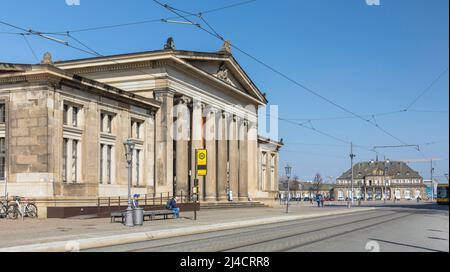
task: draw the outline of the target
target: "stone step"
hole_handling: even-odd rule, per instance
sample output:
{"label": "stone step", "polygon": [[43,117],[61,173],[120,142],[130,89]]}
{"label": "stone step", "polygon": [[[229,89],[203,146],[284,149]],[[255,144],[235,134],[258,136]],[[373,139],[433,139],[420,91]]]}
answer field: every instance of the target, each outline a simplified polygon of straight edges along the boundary
{"label": "stone step", "polygon": [[212,202],[207,202],[205,203],[201,203],[200,205],[200,209],[222,209],[243,208],[259,208],[268,207],[264,204],[259,202],[216,202],[210,203]]}

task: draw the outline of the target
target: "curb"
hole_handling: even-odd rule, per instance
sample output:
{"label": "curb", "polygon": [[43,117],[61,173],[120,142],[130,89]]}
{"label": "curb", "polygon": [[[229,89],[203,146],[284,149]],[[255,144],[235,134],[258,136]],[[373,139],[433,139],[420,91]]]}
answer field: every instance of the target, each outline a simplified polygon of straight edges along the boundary
{"label": "curb", "polygon": [[348,210],[333,212],[328,212],[316,214],[289,216],[285,216],[257,219],[242,221],[190,227],[156,231],[150,231],[135,233],[84,239],[67,241],[62,241],[27,245],[14,247],[0,248],[0,252],[76,252],[82,250],[112,246],[124,244],[148,241],[158,239],[168,238],[218,231],[275,223],[285,222],[290,221],[336,215],[341,215],[369,211],[376,210],[376,208],[360,208],[356,210]]}

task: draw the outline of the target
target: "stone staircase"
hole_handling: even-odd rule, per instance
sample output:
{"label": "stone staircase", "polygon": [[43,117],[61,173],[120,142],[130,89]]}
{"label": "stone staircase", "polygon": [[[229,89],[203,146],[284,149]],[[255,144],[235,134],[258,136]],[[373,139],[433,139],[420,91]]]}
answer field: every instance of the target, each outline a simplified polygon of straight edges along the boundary
{"label": "stone staircase", "polygon": [[267,208],[268,206],[260,202],[203,202],[201,203],[200,204],[200,210],[223,209],[246,208]]}

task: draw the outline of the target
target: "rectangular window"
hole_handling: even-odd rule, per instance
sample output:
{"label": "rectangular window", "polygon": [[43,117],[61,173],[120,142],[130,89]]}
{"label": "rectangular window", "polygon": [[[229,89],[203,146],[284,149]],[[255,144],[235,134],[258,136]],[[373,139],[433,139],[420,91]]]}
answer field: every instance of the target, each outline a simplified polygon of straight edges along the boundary
{"label": "rectangular window", "polygon": [[104,169],[103,164],[103,157],[104,151],[103,153],[104,148],[104,144],[101,144],[100,147],[100,184],[103,184],[103,173]]}
{"label": "rectangular window", "polygon": [[68,116],[69,106],[66,104],[64,104],[63,109],[63,123],[64,125],[68,125]]}
{"label": "rectangular window", "polygon": [[73,106],[69,104],[64,104],[63,107],[63,124],[66,126],[78,127],[80,124],[80,119],[81,107],[77,106]]}
{"label": "rectangular window", "polygon": [[140,178],[140,170],[141,154],[141,150],[136,150],[136,186],[137,186],[141,185],[139,184]]}
{"label": "rectangular window", "polygon": [[77,168],[78,158],[78,140],[72,140],[72,163],[71,167],[72,175],[72,182],[75,183],[77,182],[77,174],[78,166]]}
{"label": "rectangular window", "polygon": [[106,130],[108,133],[112,133],[112,126],[113,116],[111,115],[107,115],[107,126]]}
{"label": "rectangular window", "polygon": [[6,149],[5,138],[0,138],[0,180],[5,180],[6,160]]}
{"label": "rectangular window", "polygon": [[101,144],[100,147],[100,184],[112,184],[112,163],[113,145]]}
{"label": "rectangular window", "polygon": [[5,103],[0,103],[0,123],[5,123],[6,121],[6,107]]}
{"label": "rectangular window", "polygon": [[131,138],[140,139],[142,139],[142,136],[143,122],[139,122],[134,120],[131,121],[130,134]]}
{"label": "rectangular window", "polygon": [[136,137],[137,139],[141,139],[141,132],[140,134],[141,127],[141,123],[137,122],[136,123]]}
{"label": "rectangular window", "polygon": [[113,115],[104,113],[101,114],[100,123],[100,131],[106,133],[112,133],[112,129]]}
{"label": "rectangular window", "polygon": [[72,107],[72,126],[74,127],[78,127],[78,122],[79,108],[75,107]]}
{"label": "rectangular window", "polygon": [[104,132],[104,122],[105,114],[101,113],[100,118],[100,131],[103,132]]}
{"label": "rectangular window", "polygon": [[108,144],[107,149],[106,167],[106,173],[107,183],[110,184],[111,184],[111,179],[112,181],[111,175],[112,165],[111,161],[112,157],[112,146]]}
{"label": "rectangular window", "polygon": [[64,139],[63,146],[63,169],[62,178],[63,182],[67,182],[67,165],[68,155],[67,157],[68,149],[68,139]]}

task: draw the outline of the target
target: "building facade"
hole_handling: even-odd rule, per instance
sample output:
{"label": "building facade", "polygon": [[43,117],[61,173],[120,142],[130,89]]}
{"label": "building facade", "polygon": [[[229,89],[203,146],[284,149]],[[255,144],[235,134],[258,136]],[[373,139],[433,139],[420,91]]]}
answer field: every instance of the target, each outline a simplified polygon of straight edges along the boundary
{"label": "building facade", "polygon": [[[330,199],[334,198],[334,184],[330,184],[310,182],[305,181],[291,180],[289,186],[290,197],[296,199],[296,200],[315,199],[317,195],[320,195],[327,199]],[[288,190],[287,185],[287,181],[285,180],[279,183],[279,187],[280,193],[279,191],[279,196],[281,199],[285,199]]]}
{"label": "building facade", "polygon": [[[418,198],[424,199],[426,195],[426,187],[421,176],[404,162],[398,161],[377,161],[373,162],[361,162],[354,165],[353,170],[353,179],[354,197],[366,200],[383,200],[385,198],[389,200],[410,200]],[[338,200],[344,200],[351,195],[351,186],[352,170],[350,169],[337,178],[334,193]]]}
{"label": "building facade", "polygon": [[[52,62],[50,54],[46,54],[41,64],[33,65],[0,64],[0,183],[9,194],[46,199],[127,196],[127,172],[123,142],[130,138],[135,144],[132,178],[133,184],[132,192],[151,196],[162,193],[190,195],[192,191],[195,175],[195,150],[208,149],[207,176],[199,178],[200,199],[204,201],[221,201],[227,199],[227,192],[232,191],[235,199],[243,200],[254,199],[271,200],[276,190],[280,143],[275,140],[258,140],[258,107],[266,105],[268,101],[235,60],[227,43],[217,52],[210,53],[176,50],[172,39],[168,39],[163,50],[57,62]],[[263,168],[267,171],[263,182],[260,175]],[[261,159],[265,153],[264,168]]]}

